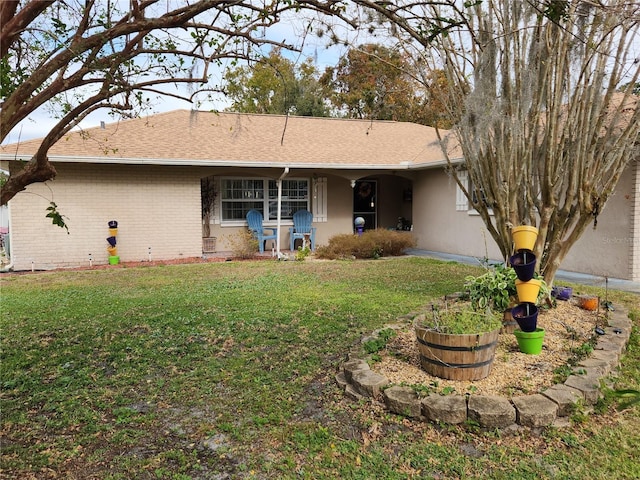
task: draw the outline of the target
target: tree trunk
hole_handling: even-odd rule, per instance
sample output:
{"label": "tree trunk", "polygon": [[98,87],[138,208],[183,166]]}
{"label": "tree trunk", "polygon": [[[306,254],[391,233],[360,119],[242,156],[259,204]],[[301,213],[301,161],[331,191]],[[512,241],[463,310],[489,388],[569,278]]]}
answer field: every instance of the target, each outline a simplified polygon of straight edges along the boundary
{"label": "tree trunk", "polygon": [[14,197],[18,192],[24,191],[29,184],[51,180],[55,177],[57,172],[51,163],[49,163],[46,157],[40,161],[37,161],[35,156],[26,164],[23,169],[16,173],[12,173],[2,187],[0,194],[0,205],[6,205],[10,199]]}

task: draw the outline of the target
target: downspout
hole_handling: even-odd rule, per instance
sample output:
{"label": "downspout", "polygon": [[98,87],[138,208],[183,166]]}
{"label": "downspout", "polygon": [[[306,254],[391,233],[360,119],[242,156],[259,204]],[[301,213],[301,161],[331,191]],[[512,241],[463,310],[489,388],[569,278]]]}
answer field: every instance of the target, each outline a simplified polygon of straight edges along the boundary
{"label": "downspout", "polygon": [[277,203],[277,223],[276,242],[277,258],[281,259],[283,255],[280,250],[281,240],[281,214],[282,192],[282,180],[288,175],[289,171],[289,167],[285,167],[283,172],[277,181],[278,192]]}
{"label": "downspout", "polygon": [[[5,242],[5,255],[7,255],[9,259],[9,263],[2,268],[0,272],[4,273],[13,271],[14,265],[13,255],[11,255],[10,248],[7,252],[7,247]],[[12,225],[11,208],[9,202],[7,204],[8,230],[7,237],[9,242],[9,246],[11,247]]]}

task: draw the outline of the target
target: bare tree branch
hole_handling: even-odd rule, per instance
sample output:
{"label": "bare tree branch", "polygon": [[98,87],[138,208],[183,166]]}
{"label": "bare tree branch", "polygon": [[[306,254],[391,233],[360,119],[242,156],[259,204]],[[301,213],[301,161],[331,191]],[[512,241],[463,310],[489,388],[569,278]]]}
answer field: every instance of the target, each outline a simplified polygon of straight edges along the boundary
{"label": "bare tree branch", "polygon": [[263,34],[265,30],[279,22],[285,14],[306,11],[334,16],[349,24],[355,25],[345,14],[343,3],[332,0],[276,0],[265,4],[247,0],[200,0],[189,3],[172,0],[131,0],[124,11],[117,11],[118,2],[113,4],[89,0],[82,6],[60,0],[32,1],[0,3],[2,55],[2,100],[0,112],[0,141],[5,139],[9,132],[35,111],[45,106],[58,112],[59,121],[42,141],[39,151],[21,172],[14,172],[2,189],[0,201],[4,204],[31,183],[52,179],[56,172],[47,159],[47,150],[89,112],[103,107],[132,112],[143,107],[137,94],[153,92],[167,94],[158,87],[168,83],[199,86],[193,91],[185,95],[172,93],[167,95],[190,101],[200,92],[217,90],[209,82],[210,66],[226,60],[251,60],[261,56],[260,46],[273,46],[295,49],[293,42],[274,40]]}
{"label": "bare tree branch", "polygon": [[474,3],[414,1],[386,3],[373,6],[369,1],[357,1],[360,6],[369,6],[383,17],[397,38],[414,46],[414,55],[431,68],[443,68],[454,91],[465,98],[462,118],[454,130],[463,153],[469,186],[459,180],[456,167],[450,164],[450,170],[472,206],[480,215],[505,259],[512,253],[511,227],[521,223],[537,225],[540,233],[536,247],[540,270],[550,284],[566,254],[590,224],[596,225],[598,217],[628,164],[637,157],[640,140],[640,111],[637,98],[632,94],[640,76],[640,61],[632,56],[636,52],[640,20],[640,5],[624,0],[567,2],[486,0]]}

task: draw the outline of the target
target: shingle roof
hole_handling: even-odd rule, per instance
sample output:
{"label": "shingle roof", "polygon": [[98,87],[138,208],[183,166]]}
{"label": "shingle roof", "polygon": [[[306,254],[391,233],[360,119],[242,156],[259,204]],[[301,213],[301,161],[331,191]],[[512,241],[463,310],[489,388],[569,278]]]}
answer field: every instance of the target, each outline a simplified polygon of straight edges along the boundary
{"label": "shingle roof", "polygon": [[[264,115],[176,110],[145,117],[121,121],[94,128],[71,132],[53,146],[49,152],[49,160],[70,162],[93,161],[105,163],[147,163],[201,165],[287,166],[337,168],[408,168],[440,164],[445,161],[435,129],[415,123],[272,115]],[[7,154],[23,156],[32,155],[40,144],[40,140],[30,140],[17,145],[3,145],[0,151],[5,159]],[[460,157],[459,153],[451,152],[452,158]]]}

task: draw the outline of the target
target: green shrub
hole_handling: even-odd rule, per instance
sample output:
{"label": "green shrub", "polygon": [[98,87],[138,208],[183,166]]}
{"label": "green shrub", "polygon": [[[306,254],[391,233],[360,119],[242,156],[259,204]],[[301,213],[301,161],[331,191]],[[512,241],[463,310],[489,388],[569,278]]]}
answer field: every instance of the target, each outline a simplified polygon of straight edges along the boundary
{"label": "green shrub", "polygon": [[398,335],[393,329],[387,328],[380,331],[376,337],[364,343],[364,349],[367,354],[377,353],[378,352],[385,348],[389,340]]}
{"label": "green shrub", "polygon": [[491,332],[501,327],[502,323],[502,316],[489,310],[475,310],[469,303],[460,303],[452,306],[446,305],[443,307],[433,305],[431,311],[426,313],[423,321],[418,322],[421,327],[442,333],[453,334],[473,334]]}
{"label": "green shrub", "polygon": [[304,248],[300,247],[298,249],[295,254],[295,260],[298,261],[304,261],[306,257],[310,255],[311,251],[309,246],[305,246]]}
{"label": "green shrub", "polygon": [[[483,263],[486,270],[485,273],[479,276],[468,276],[465,280],[465,286],[469,295],[469,298],[474,308],[479,309],[483,309],[488,307],[499,312],[503,312],[509,308],[511,304],[517,303],[517,298],[516,281],[517,277],[514,269],[502,263],[491,264],[486,259]],[[536,273],[533,277],[541,281],[541,285],[537,303],[539,303],[546,299],[550,298],[550,290],[542,277]]]}
{"label": "green shrub", "polygon": [[404,254],[407,249],[416,246],[416,241],[414,236],[408,232],[403,232],[381,229],[367,230],[360,236],[352,234],[341,234],[331,237],[328,244],[317,248],[316,255],[318,258],[329,259],[339,259],[354,258],[358,259],[377,258],[384,256],[398,256]]}

